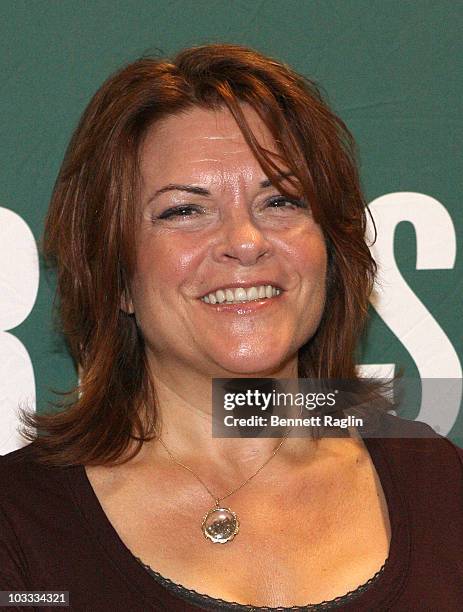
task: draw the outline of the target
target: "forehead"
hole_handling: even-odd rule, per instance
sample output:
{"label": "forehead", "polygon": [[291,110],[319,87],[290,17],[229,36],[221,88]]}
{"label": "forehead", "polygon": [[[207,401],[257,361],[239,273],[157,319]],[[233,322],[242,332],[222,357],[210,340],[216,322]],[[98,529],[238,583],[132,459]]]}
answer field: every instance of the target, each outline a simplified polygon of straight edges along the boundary
{"label": "forehead", "polygon": [[[152,126],[147,133],[141,147],[141,172],[144,182],[155,183],[175,180],[176,176],[185,180],[185,173],[193,180],[200,180],[206,174],[261,173],[260,166],[246,142],[242,132],[228,109],[223,108],[212,110],[195,107],[181,114],[171,116]],[[260,145],[272,153],[277,153],[276,145],[267,127],[252,108],[246,105],[242,105],[243,112],[250,128]]]}

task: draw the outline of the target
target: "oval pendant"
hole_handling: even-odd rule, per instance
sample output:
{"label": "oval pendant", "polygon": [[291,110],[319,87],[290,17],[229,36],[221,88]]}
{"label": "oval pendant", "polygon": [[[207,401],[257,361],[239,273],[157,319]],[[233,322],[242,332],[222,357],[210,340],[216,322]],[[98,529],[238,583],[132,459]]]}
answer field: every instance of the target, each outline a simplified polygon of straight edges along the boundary
{"label": "oval pendant", "polygon": [[205,537],[214,543],[226,543],[232,540],[239,531],[239,523],[237,515],[228,508],[220,507],[214,507],[206,514],[202,522],[202,530]]}

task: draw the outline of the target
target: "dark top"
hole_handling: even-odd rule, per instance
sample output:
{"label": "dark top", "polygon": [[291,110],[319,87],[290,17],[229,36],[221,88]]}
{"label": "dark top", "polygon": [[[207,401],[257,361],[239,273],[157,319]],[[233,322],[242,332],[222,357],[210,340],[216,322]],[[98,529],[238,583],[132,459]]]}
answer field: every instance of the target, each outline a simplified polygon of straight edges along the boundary
{"label": "dark top", "polygon": [[[201,596],[169,581],[158,574],[153,575],[125,546],[107,518],[90,484],[83,466],[49,468],[38,465],[33,459],[33,443],[0,459],[0,590],[69,591],[70,610],[94,612],[125,612],[218,610],[223,603],[206,595]],[[364,438],[384,490],[391,523],[391,544],[388,558],[382,570],[363,586],[346,597],[327,602],[319,609],[335,609],[349,612],[416,611],[454,612],[463,608],[463,451],[422,423],[406,421],[386,414],[383,425],[388,436],[401,435],[401,438]],[[227,609],[241,610],[278,609],[233,605]],[[309,605],[306,610],[318,609]]]}
{"label": "dark top", "polygon": [[308,611],[313,612],[322,610],[339,609],[341,606],[353,601],[356,597],[367,590],[382,574],[386,565],[386,561],[377,573],[365,583],[361,585],[356,589],[344,595],[331,600],[305,606],[279,607],[275,607],[243,605],[238,603],[215,598],[184,587],[185,586],[176,583],[156,572],[148,565],[143,563],[142,560],[136,557],[154,579],[171,591],[186,601],[199,605],[202,609],[214,611],[219,610],[244,612],[259,611],[273,611],[284,612],[297,611],[304,612]]}

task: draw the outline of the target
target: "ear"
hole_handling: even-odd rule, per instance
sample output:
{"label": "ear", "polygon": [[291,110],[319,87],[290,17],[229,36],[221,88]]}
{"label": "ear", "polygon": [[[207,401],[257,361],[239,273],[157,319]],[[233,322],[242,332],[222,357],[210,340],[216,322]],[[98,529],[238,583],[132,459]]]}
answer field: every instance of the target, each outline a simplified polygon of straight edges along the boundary
{"label": "ear", "polygon": [[120,309],[129,315],[134,314],[134,309],[133,302],[128,291],[129,290],[125,290],[121,296],[121,300]]}

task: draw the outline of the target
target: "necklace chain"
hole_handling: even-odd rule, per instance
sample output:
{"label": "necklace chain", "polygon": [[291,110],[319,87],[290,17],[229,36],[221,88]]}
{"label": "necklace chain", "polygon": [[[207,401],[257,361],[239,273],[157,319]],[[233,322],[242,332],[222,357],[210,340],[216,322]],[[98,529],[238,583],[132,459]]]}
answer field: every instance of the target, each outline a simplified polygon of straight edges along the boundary
{"label": "necklace chain", "polygon": [[[269,457],[266,460],[256,471],[237,487],[222,497],[218,497],[212,493],[208,486],[204,482],[191,468],[180,461],[173,455],[160,436],[158,439],[172,460],[177,464],[190,472],[203,486],[214,500],[217,507],[219,507],[220,502],[233,494],[242,488],[264,468],[273,457],[274,457],[288,437],[293,428],[291,427],[288,432],[280,441],[276,446]],[[299,416],[300,417],[302,413],[302,406]]]}

